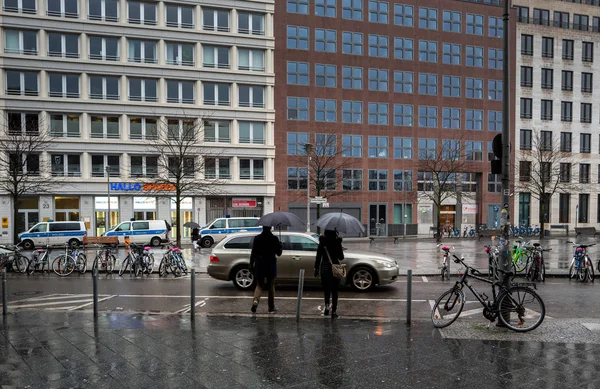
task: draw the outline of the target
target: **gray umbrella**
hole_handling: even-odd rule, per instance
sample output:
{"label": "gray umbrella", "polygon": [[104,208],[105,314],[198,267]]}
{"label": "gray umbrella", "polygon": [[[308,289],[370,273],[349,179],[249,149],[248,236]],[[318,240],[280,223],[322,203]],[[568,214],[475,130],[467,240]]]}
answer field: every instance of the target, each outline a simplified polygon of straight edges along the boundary
{"label": "gray umbrella", "polygon": [[269,213],[261,217],[257,223],[257,225],[271,227],[301,227],[305,225],[299,217],[292,213],[278,211],[280,212],[275,212]]}
{"label": "gray umbrella", "polygon": [[318,219],[315,225],[325,230],[336,230],[339,232],[352,235],[364,234],[365,230],[361,222],[353,216],[342,212],[335,212],[326,214]]}
{"label": "gray umbrella", "polygon": [[184,223],[183,227],[192,228],[200,228],[200,225],[198,223],[190,221],[191,222],[188,222]]}

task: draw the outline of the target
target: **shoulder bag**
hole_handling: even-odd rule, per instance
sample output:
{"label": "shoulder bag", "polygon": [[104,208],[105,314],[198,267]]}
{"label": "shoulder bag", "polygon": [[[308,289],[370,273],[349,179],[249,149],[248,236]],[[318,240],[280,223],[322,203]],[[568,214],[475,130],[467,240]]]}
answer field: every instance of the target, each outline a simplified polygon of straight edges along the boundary
{"label": "shoulder bag", "polygon": [[332,273],[335,278],[340,279],[341,279],[345,277],[347,273],[346,268],[346,264],[335,264],[332,262],[331,257],[328,251],[327,247],[324,247],[326,253],[332,268]]}

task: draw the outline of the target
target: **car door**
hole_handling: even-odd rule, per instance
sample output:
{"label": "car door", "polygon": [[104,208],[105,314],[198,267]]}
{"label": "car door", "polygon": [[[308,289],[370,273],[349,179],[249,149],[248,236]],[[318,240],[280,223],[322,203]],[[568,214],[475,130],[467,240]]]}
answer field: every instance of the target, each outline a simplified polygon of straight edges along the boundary
{"label": "car door", "polygon": [[34,245],[38,247],[47,243],[47,223],[41,223],[37,225],[30,231],[32,234],[31,239],[34,243]]}
{"label": "car door", "polygon": [[317,241],[307,236],[301,235],[287,235],[291,262],[291,269],[290,269],[293,279],[298,279],[300,270],[302,269],[306,270],[304,276],[306,280],[314,279],[314,267],[318,245]]}
{"label": "car door", "polygon": [[283,246],[282,255],[279,257],[277,257],[277,278],[281,280],[292,280],[298,278],[293,275],[292,268],[292,253],[290,249],[289,240],[287,235],[281,235],[283,236],[276,235],[280,240]]}

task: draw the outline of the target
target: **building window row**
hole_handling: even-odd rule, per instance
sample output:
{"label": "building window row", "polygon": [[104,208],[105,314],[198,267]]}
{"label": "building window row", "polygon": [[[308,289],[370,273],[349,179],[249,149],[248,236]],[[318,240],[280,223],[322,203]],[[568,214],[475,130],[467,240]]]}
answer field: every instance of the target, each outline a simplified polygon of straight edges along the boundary
{"label": "building window row", "polygon": [[[165,26],[186,29],[196,29],[198,24],[202,31],[212,31],[230,33],[232,21],[232,9],[217,8],[201,6],[201,22],[196,24],[196,7],[169,3],[165,3],[165,17],[163,21]],[[117,22],[121,21],[136,25],[154,26],[158,24],[157,10],[159,5],[155,2],[127,1],[127,15],[120,15],[120,7],[119,0],[87,0],[88,20],[108,22]],[[237,34],[265,36],[265,13],[260,13],[237,10]],[[80,18],[79,0],[46,0],[46,14],[49,16],[76,19]],[[4,0],[3,8],[4,12],[15,12],[29,14],[37,14],[36,0]]]}
{"label": "building window row", "polygon": [[[600,17],[594,16],[590,16],[585,14],[573,13],[572,18],[570,12],[561,11],[557,10],[552,12],[552,10],[540,8],[531,8],[524,6],[514,6],[517,10],[517,22],[546,26],[552,26],[565,29],[570,29],[582,31],[589,31],[600,32]],[[569,1],[590,4],[596,2],[596,0],[584,0],[586,2],[580,1]]]}
{"label": "building window row", "polygon": [[[550,59],[555,57],[555,48],[558,44],[553,37],[545,37],[543,36],[541,40],[541,57]],[[575,54],[575,41],[571,39],[562,39],[560,48],[561,56],[563,60],[573,61]],[[522,34],[521,37],[521,55],[528,56],[532,56],[535,54],[534,43],[534,35]],[[582,63],[592,63],[594,60],[594,42],[582,41],[581,44],[581,59]]]}
{"label": "building window row", "polygon": [[[196,66],[196,50],[200,50],[202,67],[207,68],[231,69],[232,50],[237,50],[237,70],[246,71],[264,72],[266,51],[261,49],[203,44],[200,49],[197,44],[127,38],[127,57],[126,61],[130,63],[161,64],[192,67]],[[4,50],[6,54],[38,55],[37,31],[5,29],[4,33],[5,37],[5,46]],[[80,36],[76,34],[52,32],[48,32],[47,56],[62,58],[80,58]],[[108,61],[121,61],[121,37],[89,36],[87,57],[91,60]],[[164,45],[165,58],[159,61],[158,54],[160,45]]]}
{"label": "building window row", "polygon": [[[365,10],[363,7],[363,0],[341,0],[341,15],[343,19],[359,21],[366,20],[373,23],[387,24],[391,22],[399,26],[414,27],[416,17],[418,27],[424,29],[437,30],[441,27],[443,31],[460,33],[464,30],[468,34],[485,36],[485,15],[466,13],[463,19],[463,13],[459,11],[439,10],[435,8],[396,3],[391,5],[388,1],[368,0]],[[336,0],[314,0],[314,14],[318,16],[335,18],[338,14]],[[307,15],[311,13],[309,0],[287,0],[287,12],[291,13]],[[503,23],[500,17],[489,16],[487,35],[491,37],[502,37],[503,31]]]}
{"label": "building window row", "polygon": [[[540,119],[546,121],[550,121],[554,120],[554,100],[542,99],[540,102]],[[574,117],[573,112],[573,102],[569,101],[560,101],[560,120],[563,122],[572,122]],[[523,119],[533,119],[533,99],[529,98],[520,98],[520,117]],[[592,103],[579,103],[580,111],[580,123],[592,123],[593,108]]]}
{"label": "building window row", "polygon": [[14,133],[40,133],[40,123],[48,123],[48,130],[52,138],[78,138],[85,137],[82,128],[87,128],[89,139],[122,139],[124,134],[128,132],[128,140],[155,140],[162,134],[166,135],[169,139],[184,136],[206,143],[217,143],[228,144],[232,143],[232,132],[237,133],[237,144],[244,144],[265,145],[267,122],[252,121],[205,120],[201,123],[191,119],[165,118],[137,116],[130,116],[122,120],[120,116],[112,114],[89,114],[87,121],[84,125],[81,113],[66,113],[48,112],[48,120],[41,119],[38,113],[32,112],[16,112],[10,111],[6,114],[8,131]]}
{"label": "building window row", "polygon": [[[6,70],[6,95],[17,96],[39,96],[39,74],[35,72],[12,70]],[[80,98],[83,87],[80,74],[68,74],[48,72],[47,77],[49,97],[70,98]],[[87,92],[90,100],[121,100],[121,76],[105,76],[89,74],[88,79]],[[127,77],[127,100],[138,102],[156,102],[160,100],[159,87],[162,79]],[[165,103],[190,104],[196,104],[197,81],[182,81],[170,79],[164,79],[165,89],[163,93]],[[207,82],[202,81],[202,104],[208,106],[232,106],[231,95],[234,84]],[[262,85],[251,85],[237,84],[236,88],[238,97],[237,106],[247,108],[265,108],[265,99],[266,87]]]}
{"label": "building window row", "polygon": [[[482,68],[486,66],[491,69],[503,69],[503,50],[498,48],[487,48],[487,66],[485,60],[486,56],[484,47],[480,46],[465,45],[463,54],[463,45],[450,43],[440,43],[436,41],[422,40],[415,41],[411,38],[393,37],[393,41],[388,35],[367,34],[366,39],[364,33],[341,31],[341,53],[351,55],[367,55],[373,57],[388,58],[392,56],[396,59],[403,60],[412,60],[416,57],[423,62],[438,62],[441,54],[441,62],[445,64],[458,65],[463,65]],[[287,26],[287,48],[307,51],[311,49],[309,27]],[[338,30],[315,29],[314,51],[334,53],[338,51]]]}

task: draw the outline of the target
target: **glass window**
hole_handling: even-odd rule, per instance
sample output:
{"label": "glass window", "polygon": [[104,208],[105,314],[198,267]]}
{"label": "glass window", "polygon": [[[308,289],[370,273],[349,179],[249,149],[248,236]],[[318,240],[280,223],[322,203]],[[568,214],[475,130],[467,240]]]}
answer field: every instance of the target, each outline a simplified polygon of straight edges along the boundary
{"label": "glass window", "polygon": [[345,89],[355,89],[362,90],[363,69],[360,67],[356,67],[342,66],[342,80],[343,82],[342,87]]}
{"label": "glass window", "polygon": [[195,81],[186,81],[166,80],[167,88],[167,102],[170,103],[191,104],[195,103]]}
{"label": "glass window", "polygon": [[483,110],[466,109],[466,130],[483,130]]}
{"label": "glass window", "polygon": [[287,12],[289,13],[308,14],[308,0],[287,0]]}
{"label": "glass window", "polygon": [[119,4],[119,0],[88,0],[88,20],[98,20],[110,22],[118,22],[119,13],[118,15]]}
{"label": "glass window", "polygon": [[483,35],[484,27],[484,15],[473,14],[467,13],[466,18],[466,26],[467,24],[466,32],[467,34],[476,35]]}
{"label": "glass window", "polygon": [[443,82],[443,96],[448,97],[461,97],[461,76],[448,76],[444,75],[442,78]]}
{"label": "glass window", "polygon": [[309,29],[305,27],[287,26],[287,48],[292,49],[305,50],[309,50],[308,41],[309,33]]}
{"label": "glass window", "polygon": [[388,138],[384,136],[368,136],[368,158],[388,158]]}
{"label": "glass window", "polygon": [[446,129],[461,129],[461,117],[459,108],[448,108],[444,107],[442,110],[442,127]]}
{"label": "glass window", "polygon": [[344,100],[342,103],[342,122],[347,123],[362,123],[362,101],[348,101]]}
{"label": "glass window", "polygon": [[389,40],[388,36],[381,35],[377,35],[369,34],[369,56],[376,57],[387,58],[389,49]]}
{"label": "glass window", "polygon": [[129,101],[157,102],[157,80],[153,79],[129,78]]}
{"label": "glass window", "polygon": [[[230,133],[231,123],[228,121],[204,121],[203,125],[204,129],[204,142],[230,143]],[[245,128],[253,123],[248,122],[239,122],[240,130],[240,139],[243,126]],[[251,136],[251,132],[247,135]]]}
{"label": "glass window", "polygon": [[363,21],[363,9],[362,0],[341,0],[342,4],[342,18],[345,19]]}
{"label": "glass window", "polygon": [[294,167],[289,167],[287,170],[287,190],[307,190],[308,174],[308,170],[306,167],[302,168]]}
{"label": "glass window", "polygon": [[287,62],[287,83],[291,85],[300,85],[309,86],[309,64],[305,62]]}
{"label": "glass window", "polygon": [[461,65],[461,45],[457,44],[443,43],[443,64]]}
{"label": "glass window", "polygon": [[433,41],[429,41],[419,40],[419,61],[428,62],[437,62],[437,42]]}
{"label": "glass window", "polygon": [[188,44],[174,43],[166,42],[166,62],[168,65],[189,66],[195,66],[195,44]]}
{"label": "glass window", "polygon": [[287,151],[288,155],[306,155],[304,147],[308,142],[309,138],[307,133],[288,132],[287,137]]}
{"label": "glass window", "polygon": [[474,67],[483,67],[484,61],[483,47],[473,46],[466,46],[466,65]]}
{"label": "glass window", "polygon": [[394,104],[394,126],[413,126],[413,106],[411,105]]}
{"label": "glass window", "polygon": [[394,58],[404,60],[413,60],[414,52],[414,43],[413,39],[405,38],[400,38],[394,37]]}
{"label": "glass window", "polygon": [[483,99],[483,79],[474,78],[466,77],[466,97],[472,99]]}
{"label": "glass window", "polygon": [[192,29],[194,28],[194,14],[195,8],[188,6],[179,6],[172,4],[165,4],[166,12],[166,26],[169,27]]}
{"label": "glass window", "polygon": [[318,16],[336,18],[336,0],[315,0],[315,15]]}
{"label": "glass window", "polygon": [[503,82],[498,80],[488,80],[488,99],[491,100],[502,101],[503,86]]}
{"label": "glass window", "polygon": [[80,119],[79,114],[72,114],[50,113],[50,132],[52,137],[65,137],[80,138]]}
{"label": "glass window", "polygon": [[421,160],[430,160],[436,158],[437,148],[437,139],[420,138],[418,141],[418,158]]}
{"label": "glass window", "polygon": [[89,59],[94,60],[116,61],[120,61],[119,48],[119,38],[98,37],[90,36],[89,39]]}
{"label": "glass window", "polygon": [[230,85],[222,83],[213,83],[203,82],[203,88],[204,98],[203,103],[204,105],[217,106],[231,106],[230,95]]}
{"label": "glass window", "polygon": [[337,69],[336,65],[331,65],[315,64],[315,85],[323,87],[335,88],[337,84]]}
{"label": "glass window", "polygon": [[265,51],[257,49],[250,49],[238,48],[238,56],[239,64],[238,69],[243,70],[259,72],[265,72]]}
{"label": "glass window", "polygon": [[265,144],[265,122],[251,122],[239,121],[239,142],[243,144]]}
{"label": "glass window", "polygon": [[388,170],[368,170],[368,185],[369,191],[388,191]]}
{"label": "glass window", "polygon": [[491,37],[502,38],[503,36],[503,26],[504,28],[503,19],[501,19],[503,18],[490,16],[488,19],[488,35]]}
{"label": "glass window", "polygon": [[379,91],[388,92],[388,70],[380,69],[369,69],[369,90],[375,91]]}
{"label": "glass window", "polygon": [[501,132],[503,123],[502,111],[495,111],[489,110],[488,113],[488,131],[490,131]]}
{"label": "glass window", "polygon": [[118,77],[107,76],[107,77],[89,75],[90,85],[90,91],[89,95],[91,99],[108,100],[120,100],[119,88],[119,84],[120,78]]}
{"label": "glass window", "polygon": [[264,14],[252,13],[238,11],[238,33],[243,34],[257,35],[261,35],[261,36],[265,34],[264,27]]}
{"label": "glass window", "polygon": [[503,50],[501,49],[497,49],[489,48],[488,51],[488,68],[502,70],[503,68]]}
{"label": "glass window", "polygon": [[394,93],[400,93],[413,94],[413,73],[409,72],[395,71],[394,74]]}
{"label": "glass window", "polygon": [[79,36],[75,34],[64,34],[48,32],[48,56],[51,57],[76,58],[79,58]]}
{"label": "glass window", "polygon": [[419,73],[419,94],[428,95],[437,95],[437,74]]}
{"label": "glass window", "polygon": [[395,3],[394,6],[394,24],[400,26],[409,27],[413,27],[414,21],[414,9],[412,5],[408,5]]}
{"label": "glass window", "polygon": [[265,105],[264,102],[265,86],[247,85],[238,85],[239,103],[239,107],[264,108]]}
{"label": "glass window", "polygon": [[69,74],[48,73],[49,85],[49,97],[75,98],[79,98],[80,94],[80,86],[79,75]]}
{"label": "glass window", "polygon": [[389,3],[385,1],[369,0],[368,4],[369,22],[371,22],[387,24],[388,22]]}
{"label": "glass window", "polygon": [[437,30],[437,20],[438,16],[437,9],[431,8],[419,7],[419,28]]}
{"label": "glass window", "polygon": [[362,157],[362,136],[358,135],[342,135],[342,156],[347,157]]}
{"label": "glass window", "polygon": [[431,106],[419,106],[419,127],[424,127],[437,128],[437,107]]}
{"label": "glass window", "polygon": [[533,56],[533,35],[529,35],[523,34],[521,36],[521,54],[524,55]]}
{"label": "glass window", "polygon": [[399,159],[412,159],[412,138],[406,138],[394,137],[394,158]]}
{"label": "glass window", "polygon": [[380,125],[388,125],[388,103],[372,103],[368,103],[369,117],[369,124]]}
{"label": "glass window", "polygon": [[305,121],[309,120],[309,99],[300,97],[287,97],[287,120],[298,120]]}
{"label": "glass window", "polygon": [[460,33],[462,29],[462,13],[455,11],[449,11],[443,10],[443,30],[449,32],[453,32]]}
{"label": "glass window", "polygon": [[336,30],[315,29],[315,51],[335,53],[336,51],[336,45],[337,39],[336,34],[337,34]]}
{"label": "glass window", "polygon": [[38,55],[37,42],[37,32],[33,31],[13,30],[5,30],[5,53],[9,54]]}
{"label": "glass window", "polygon": [[531,150],[532,148],[532,130],[528,129],[521,129],[520,132],[520,149],[523,150]]}
{"label": "glass window", "polygon": [[342,32],[342,51],[344,54],[359,55],[363,55],[363,34],[354,32]]}
{"label": "glass window", "polygon": [[128,62],[143,63],[157,63],[157,43],[152,41],[133,40],[129,39],[128,42]]}
{"label": "glass window", "polygon": [[[230,47],[203,45],[203,67],[209,68],[230,69]],[[240,61],[242,61],[244,57],[240,56]]]}
{"label": "glass window", "polygon": [[342,169],[342,186],[344,191],[362,191],[362,170],[356,169]]}
{"label": "glass window", "polygon": [[135,1],[128,1],[128,22],[131,24],[156,25],[157,21],[157,15],[156,4],[152,3]]}
{"label": "glass window", "polygon": [[324,122],[336,122],[337,111],[336,110],[336,105],[337,101],[334,99],[315,99],[315,121]]}
{"label": "glass window", "polygon": [[465,141],[465,152],[467,161],[483,161],[483,142],[479,141]]}

